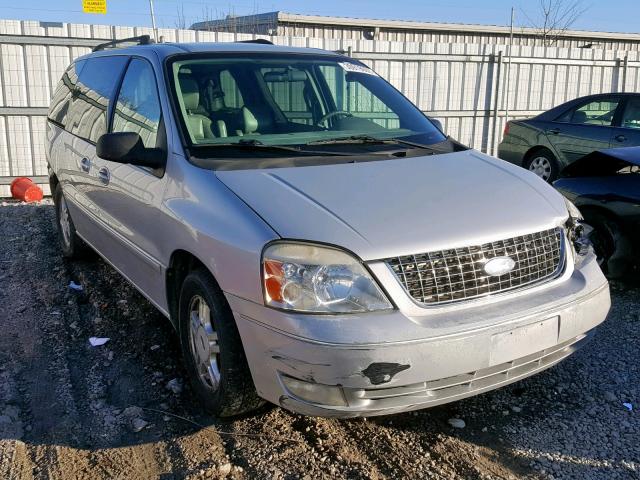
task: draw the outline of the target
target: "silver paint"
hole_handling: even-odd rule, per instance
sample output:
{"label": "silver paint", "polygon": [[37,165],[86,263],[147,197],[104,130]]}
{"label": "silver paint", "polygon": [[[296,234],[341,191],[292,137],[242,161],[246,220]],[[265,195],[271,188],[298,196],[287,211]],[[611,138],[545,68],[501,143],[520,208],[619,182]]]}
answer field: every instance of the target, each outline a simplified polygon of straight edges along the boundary
{"label": "silver paint", "polygon": [[[355,390],[408,385],[472,372],[490,366],[492,337],[551,317],[558,317],[557,342],[563,342],[587,332],[605,319],[610,303],[607,283],[593,258],[574,268],[571,257],[562,276],[548,283],[505,295],[425,310],[412,301],[381,258],[487,242],[562,226],[569,217],[561,195],[531,172],[472,150],[440,155],[349,164],[289,168],[215,172],[197,167],[188,161],[170,107],[161,64],[166,56],[185,51],[304,52],[308,49],[231,43],[175,45],[167,44],[118,50],[117,54],[142,56],[151,62],[157,78],[169,149],[167,167],[161,178],[142,168],[104,161],[95,154],[95,147],[49,123],[47,153],[50,166],[62,186],[69,212],[79,234],[165,314],[171,317],[166,278],[173,259],[178,252],[187,252],[200,261],[216,279],[233,311],[258,393],[270,401],[299,412],[331,416],[351,416],[390,413],[429,406],[423,397],[408,396],[381,410],[360,401],[347,409],[305,403],[289,396],[279,377],[281,373],[327,385],[341,385]],[[266,244],[281,237],[333,244],[348,249],[364,261],[397,308],[388,312],[334,316],[287,313],[265,307],[260,276],[261,252]],[[211,340],[211,331],[204,336],[194,323],[193,340]],[[108,184],[101,183],[97,173],[106,166],[111,174]],[[82,158],[90,160],[89,172],[82,170]],[[210,344],[208,370],[216,353]]]}

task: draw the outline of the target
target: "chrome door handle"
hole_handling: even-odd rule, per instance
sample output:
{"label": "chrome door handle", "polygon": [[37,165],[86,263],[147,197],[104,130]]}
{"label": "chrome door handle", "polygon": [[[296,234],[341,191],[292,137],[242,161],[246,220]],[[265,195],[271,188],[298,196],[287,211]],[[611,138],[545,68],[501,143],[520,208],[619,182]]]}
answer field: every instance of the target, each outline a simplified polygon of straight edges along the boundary
{"label": "chrome door handle", "polygon": [[619,135],[615,137],[615,140],[619,142],[623,142],[627,140],[626,136],[622,135]]}
{"label": "chrome door handle", "polygon": [[548,133],[556,135],[560,133],[560,129],[556,128],[552,129],[551,129],[547,131]]}
{"label": "chrome door handle", "polygon": [[109,183],[110,179],[110,172],[108,168],[106,167],[102,167],[98,172],[98,177],[101,182],[101,183],[105,184],[105,185]]}
{"label": "chrome door handle", "polygon": [[91,161],[87,158],[82,158],[81,162],[81,167],[82,171],[89,173],[91,166]]}

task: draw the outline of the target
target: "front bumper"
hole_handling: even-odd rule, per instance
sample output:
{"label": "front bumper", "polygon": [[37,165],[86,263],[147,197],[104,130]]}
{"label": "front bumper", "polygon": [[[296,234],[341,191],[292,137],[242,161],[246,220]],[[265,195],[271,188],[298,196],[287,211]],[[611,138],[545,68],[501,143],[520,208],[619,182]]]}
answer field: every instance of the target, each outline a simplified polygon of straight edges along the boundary
{"label": "front bumper", "polygon": [[[472,302],[464,309],[425,309],[421,316],[409,316],[401,311],[355,316],[321,317],[280,312],[236,297],[228,296],[242,339],[256,389],[262,397],[291,411],[311,415],[338,417],[373,416],[420,409],[464,398],[514,382],[554,365],[574,352],[588,336],[588,332],[604,320],[610,307],[608,285],[592,256],[567,278],[544,289],[524,291],[497,301]],[[288,376],[299,380],[310,388],[305,395],[294,395],[287,386]],[[341,390],[341,401],[331,402],[316,400],[330,398],[324,390],[335,389]]]}

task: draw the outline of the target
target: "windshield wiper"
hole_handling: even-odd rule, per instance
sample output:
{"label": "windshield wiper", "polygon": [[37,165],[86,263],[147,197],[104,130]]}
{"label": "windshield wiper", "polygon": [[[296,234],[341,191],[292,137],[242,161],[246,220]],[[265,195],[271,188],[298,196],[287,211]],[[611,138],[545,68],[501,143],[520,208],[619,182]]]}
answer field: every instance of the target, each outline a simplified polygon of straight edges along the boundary
{"label": "windshield wiper", "polygon": [[307,145],[320,145],[343,144],[368,144],[372,145],[379,144],[397,144],[409,146],[415,148],[424,149],[432,151],[445,153],[445,152],[434,147],[397,138],[379,138],[368,135],[354,135],[350,136],[313,141],[306,144]]}
{"label": "windshield wiper", "polygon": [[298,147],[282,145],[272,145],[266,144],[256,139],[242,139],[237,142],[201,144],[196,144],[192,147],[201,148],[216,148],[220,147],[229,148],[234,148],[250,150],[271,151],[285,151],[303,155],[342,156],[353,156],[353,153],[343,152],[336,152],[318,151],[302,149]]}

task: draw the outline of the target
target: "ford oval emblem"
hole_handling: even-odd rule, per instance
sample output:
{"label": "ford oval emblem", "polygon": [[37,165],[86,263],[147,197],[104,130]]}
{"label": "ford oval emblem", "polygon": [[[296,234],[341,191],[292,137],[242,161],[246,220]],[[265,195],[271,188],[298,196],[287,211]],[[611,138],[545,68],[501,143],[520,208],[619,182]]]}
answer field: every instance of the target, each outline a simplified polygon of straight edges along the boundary
{"label": "ford oval emblem", "polygon": [[511,257],[505,256],[502,256],[493,258],[486,262],[483,269],[487,275],[492,276],[501,276],[506,274],[510,272],[514,269],[516,263]]}

